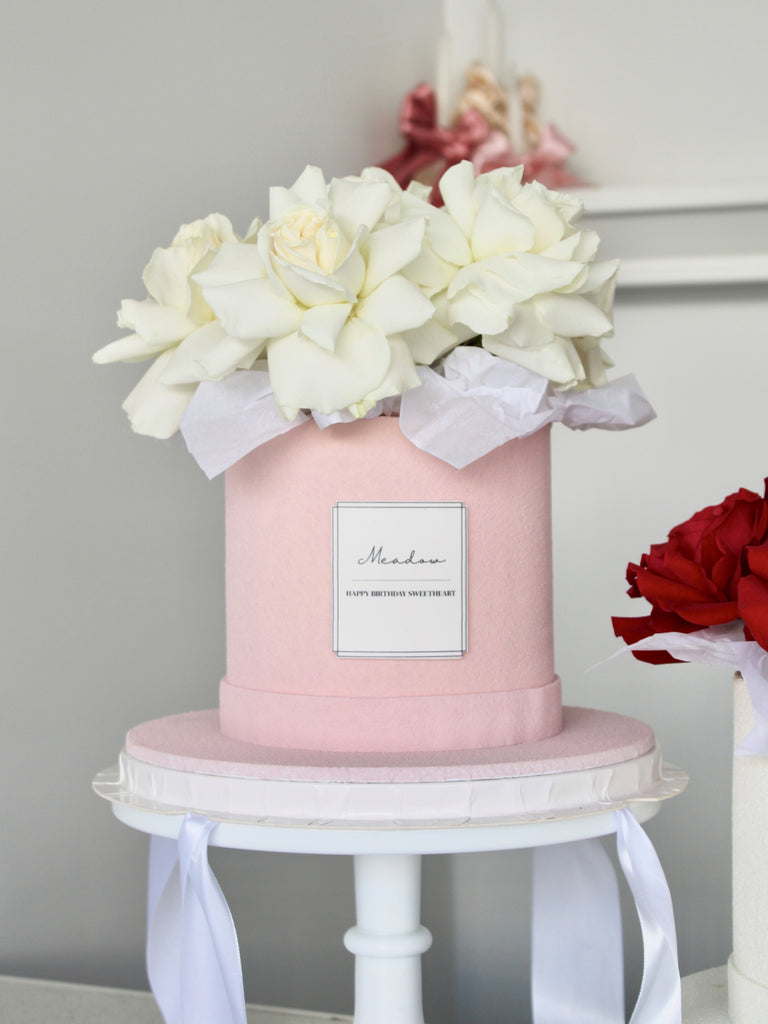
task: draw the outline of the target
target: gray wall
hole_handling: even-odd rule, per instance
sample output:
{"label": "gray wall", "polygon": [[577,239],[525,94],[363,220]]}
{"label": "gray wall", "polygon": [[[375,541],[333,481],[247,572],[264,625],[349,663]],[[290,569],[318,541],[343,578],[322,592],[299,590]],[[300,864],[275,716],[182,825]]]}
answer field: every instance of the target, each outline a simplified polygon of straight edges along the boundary
{"label": "gray wall", "polygon": [[[351,173],[395,149],[397,108],[404,91],[432,72],[440,0],[347,3],[343,0],[222,1],[5,3],[0,28],[4,157],[3,314],[3,687],[0,855],[0,972],[142,988],[146,838],[119,825],[89,790],[92,774],[114,761],[127,728],[148,718],[213,705],[224,659],[222,485],[208,482],[180,445],[133,437],[119,408],[137,368],[91,366],[91,351],[117,336],[113,314],[122,297],[141,297],[140,273],[154,246],[168,243],[180,223],[219,209],[241,230],[263,209],[269,184],[289,184],[310,160],[331,173]],[[692,788],[648,826],[669,876],[678,912],[682,967],[686,972],[724,962],[730,947],[728,870],[729,682],[694,666],[651,669],[627,658],[584,672],[615,649],[608,616],[625,611],[623,568],[677,521],[742,484],[758,489],[765,474],[766,288],[752,287],[620,293],[612,352],[621,370],[635,370],[660,413],[658,422],[631,435],[555,433],[556,658],[568,702],[618,710],[651,721],[668,756],[692,772]],[[506,5],[510,56],[545,80],[545,112],[580,144],[578,170],[592,180],[613,184],[749,182],[765,176],[766,140],[754,124],[768,16],[744,0],[728,5],[648,2],[639,13],[598,1],[587,5]],[[345,858],[294,858],[215,851],[212,859],[240,928],[248,996],[254,1001],[351,1012],[352,963],[340,940],[353,918],[351,865]],[[523,853],[428,858],[424,868],[424,920],[437,939],[424,964],[427,1020],[526,1021],[528,859]],[[636,927],[627,929],[631,988],[640,979]],[[466,23],[470,7],[453,2],[448,13]]]}

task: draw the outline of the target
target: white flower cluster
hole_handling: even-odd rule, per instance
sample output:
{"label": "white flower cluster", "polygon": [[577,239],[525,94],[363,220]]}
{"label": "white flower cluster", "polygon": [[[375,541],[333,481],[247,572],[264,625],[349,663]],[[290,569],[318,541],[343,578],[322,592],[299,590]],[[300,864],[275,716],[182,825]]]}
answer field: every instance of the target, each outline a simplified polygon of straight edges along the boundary
{"label": "white flower cluster", "polygon": [[96,362],[155,360],[124,405],[135,431],[163,438],[173,435],[196,389],[202,381],[220,381],[236,371],[267,367],[276,406],[288,421],[301,411],[362,417],[379,402],[420,386],[417,365],[433,366],[456,346],[477,339],[488,352],[544,377],[559,389],[596,387],[605,383],[605,367],[611,365],[599,344],[610,332],[617,261],[596,261],[598,238],[594,232],[576,227],[581,202],[535,183],[521,184],[522,168],[502,168],[475,178],[470,162],[453,166],[440,180],[444,208],[431,206],[421,185],[403,192],[390,175],[377,168],[327,183],[319,168],[308,166],[292,187],[271,189],[269,220],[253,222],[244,239],[237,238],[227,218],[216,214],[182,227],[169,248],[156,250],[142,276],[150,298],[124,301],[117,322],[134,332],[95,353]]}

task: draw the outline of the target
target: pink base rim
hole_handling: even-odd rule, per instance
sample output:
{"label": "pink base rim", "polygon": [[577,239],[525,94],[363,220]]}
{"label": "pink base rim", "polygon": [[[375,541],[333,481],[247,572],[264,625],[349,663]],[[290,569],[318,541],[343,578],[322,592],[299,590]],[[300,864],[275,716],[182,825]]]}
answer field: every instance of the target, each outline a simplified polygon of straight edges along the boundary
{"label": "pink base rim", "polygon": [[646,754],[656,746],[653,732],[649,725],[616,713],[564,706],[562,729],[557,735],[537,742],[489,749],[408,754],[340,754],[328,752],[261,747],[222,735],[217,710],[190,712],[142,723],[127,732],[125,753],[139,761],[163,768],[212,776],[269,780],[353,783],[428,782],[511,778],[578,771],[620,763]]}
{"label": "pink base rim", "polygon": [[375,698],[282,693],[242,688],[222,679],[219,698],[221,731],[232,739],[271,747],[349,752],[362,748],[390,753],[480,749],[530,743],[556,735],[562,728],[561,684],[557,676],[549,684],[535,688],[502,691]]}

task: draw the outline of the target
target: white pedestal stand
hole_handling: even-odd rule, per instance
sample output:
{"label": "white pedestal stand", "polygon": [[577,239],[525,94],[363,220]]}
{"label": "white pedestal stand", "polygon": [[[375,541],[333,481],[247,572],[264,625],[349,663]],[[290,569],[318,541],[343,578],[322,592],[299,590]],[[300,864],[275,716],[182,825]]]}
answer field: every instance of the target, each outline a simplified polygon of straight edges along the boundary
{"label": "white pedestal stand", "polygon": [[[431,946],[432,936],[420,923],[420,872],[422,855],[507,850],[566,843],[615,833],[617,816],[610,810],[574,818],[479,825],[458,821],[450,827],[412,828],[361,827],[360,822],[346,827],[328,827],[315,823],[268,825],[223,821],[217,824],[210,837],[211,846],[288,853],[349,855],[354,856],[357,923],[345,935],[345,945],[355,956],[355,1024],[424,1024],[421,985],[421,955]],[[123,793],[122,802],[115,802],[114,789],[110,797],[115,816],[127,825],[153,835],[175,839],[183,822],[183,809],[150,810]],[[628,805],[640,823],[656,815],[660,804],[650,799]],[[104,772],[94,784],[102,796],[115,782],[114,776]]]}
{"label": "white pedestal stand", "polygon": [[[193,712],[139,725],[129,733],[118,766],[100,774],[93,784],[97,793],[111,801],[114,814],[129,826],[168,840],[183,836],[177,852],[203,833],[207,845],[258,851],[353,856],[357,922],[345,935],[346,948],[355,955],[355,1024],[422,1024],[421,957],[433,940],[420,921],[420,868],[423,855],[497,851],[568,844],[616,833],[635,873],[651,870],[657,892],[667,890],[657,858],[626,809],[642,824],[657,812],[660,801],[680,793],[689,781],[683,772],[663,763],[649,727],[633,719],[588,709],[564,708],[562,733],[528,746],[410,757],[394,763],[351,755],[344,761],[305,752],[282,752],[237,743],[220,735],[217,712]],[[563,922],[561,901],[546,898],[559,887],[553,884],[540,891],[538,905],[547,908],[547,925],[565,936],[561,961],[552,956],[552,945],[545,942],[533,958],[537,992],[543,986],[598,1018],[619,990],[603,984],[609,958],[593,957],[599,968],[574,969],[581,962],[569,943],[583,944]],[[612,869],[608,860],[593,863],[578,892],[590,891],[588,904],[579,904],[579,921],[589,916],[612,888]],[[619,922],[618,896],[608,897],[596,944],[610,933],[607,918]],[[197,846],[195,856],[185,853],[184,863],[202,863],[205,851]],[[166,967],[167,943],[151,944],[161,962]],[[570,870],[569,861],[554,868],[559,879]],[[568,982],[560,982],[569,963]],[[191,984],[202,974],[192,971]]]}
{"label": "white pedestal stand", "polygon": [[343,943],[355,957],[355,1021],[359,1024],[389,1024],[395,1020],[423,1024],[420,956],[431,947],[432,935],[419,921],[421,869],[421,856],[413,855],[358,855],[354,860],[357,924],[346,932]]}

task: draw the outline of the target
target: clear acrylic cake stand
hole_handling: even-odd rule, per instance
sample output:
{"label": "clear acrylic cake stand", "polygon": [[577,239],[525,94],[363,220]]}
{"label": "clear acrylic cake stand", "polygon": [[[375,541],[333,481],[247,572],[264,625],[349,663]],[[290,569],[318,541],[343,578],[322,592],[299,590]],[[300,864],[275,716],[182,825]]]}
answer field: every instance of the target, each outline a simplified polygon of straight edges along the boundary
{"label": "clear acrylic cake stand", "polygon": [[[613,809],[572,818],[479,825],[459,821],[434,827],[373,827],[357,824],[327,826],[313,822],[274,825],[225,821],[218,822],[210,836],[210,845],[243,850],[306,854],[344,855],[353,856],[357,923],[344,935],[345,946],[355,957],[355,1024],[423,1024],[421,981],[421,955],[431,946],[432,936],[420,921],[421,859],[423,855],[509,850],[566,843],[613,834],[617,829],[617,819]],[[116,783],[110,769],[96,779],[95,790],[112,801],[113,812],[120,821],[137,830],[168,839],[177,839],[184,817],[184,808],[150,810],[129,798],[110,795],[109,788]],[[659,802],[647,800],[627,804],[639,823],[649,820],[659,810]]]}

